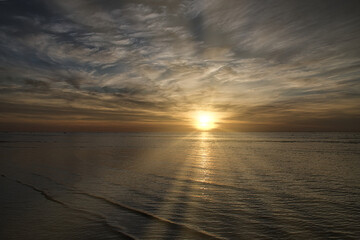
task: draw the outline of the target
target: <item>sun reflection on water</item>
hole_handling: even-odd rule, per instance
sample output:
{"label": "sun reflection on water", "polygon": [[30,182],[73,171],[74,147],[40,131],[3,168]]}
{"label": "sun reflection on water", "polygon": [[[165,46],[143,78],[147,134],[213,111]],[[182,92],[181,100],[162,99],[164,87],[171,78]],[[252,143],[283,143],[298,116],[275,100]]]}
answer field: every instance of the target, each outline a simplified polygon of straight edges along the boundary
{"label": "sun reflection on water", "polygon": [[210,133],[206,132],[202,132],[200,138],[198,151],[199,151],[197,155],[200,157],[198,161],[198,163],[202,170],[199,172],[198,181],[207,182],[210,172],[209,167],[210,147],[209,145]]}

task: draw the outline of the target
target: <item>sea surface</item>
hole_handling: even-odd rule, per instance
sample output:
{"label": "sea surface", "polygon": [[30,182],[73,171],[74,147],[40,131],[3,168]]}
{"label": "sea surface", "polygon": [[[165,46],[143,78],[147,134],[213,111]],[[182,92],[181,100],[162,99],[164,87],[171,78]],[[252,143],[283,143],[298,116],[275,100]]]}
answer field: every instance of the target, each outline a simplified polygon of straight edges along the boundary
{"label": "sea surface", "polygon": [[360,239],[360,133],[200,133],[185,134],[167,133],[0,133],[0,239],[197,239]]}

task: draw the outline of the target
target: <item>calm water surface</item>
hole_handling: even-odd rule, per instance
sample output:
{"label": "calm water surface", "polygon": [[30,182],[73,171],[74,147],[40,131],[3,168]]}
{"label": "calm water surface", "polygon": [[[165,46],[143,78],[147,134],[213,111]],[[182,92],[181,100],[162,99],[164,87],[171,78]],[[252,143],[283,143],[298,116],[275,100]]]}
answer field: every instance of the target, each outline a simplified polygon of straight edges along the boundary
{"label": "calm water surface", "polygon": [[178,134],[141,133],[133,134],[90,134],[80,133],[66,134],[22,133],[10,134],[2,133],[0,140],[0,239],[360,239],[360,133],[238,133],[234,134],[206,133]]}

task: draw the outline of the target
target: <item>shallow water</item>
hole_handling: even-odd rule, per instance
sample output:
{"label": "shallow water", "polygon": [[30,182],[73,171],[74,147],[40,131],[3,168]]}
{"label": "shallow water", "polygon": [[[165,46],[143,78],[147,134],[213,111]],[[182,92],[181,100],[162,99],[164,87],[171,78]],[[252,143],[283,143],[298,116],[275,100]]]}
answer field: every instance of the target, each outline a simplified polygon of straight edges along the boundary
{"label": "shallow water", "polygon": [[17,133],[13,134],[3,133],[0,137],[0,230],[0,239],[298,239],[358,239],[360,233],[360,133],[202,133],[180,134],[140,133],[103,134],[87,133]]}

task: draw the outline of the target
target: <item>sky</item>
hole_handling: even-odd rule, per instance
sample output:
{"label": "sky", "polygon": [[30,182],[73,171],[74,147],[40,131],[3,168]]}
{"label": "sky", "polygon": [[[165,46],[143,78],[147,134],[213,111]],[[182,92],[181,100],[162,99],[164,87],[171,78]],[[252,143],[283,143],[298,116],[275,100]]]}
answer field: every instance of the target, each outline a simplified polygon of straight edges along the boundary
{"label": "sky", "polygon": [[216,116],[216,131],[360,131],[360,1],[316,0],[258,0],[198,0],[42,0],[0,0],[0,131],[194,131],[194,116],[200,111],[206,111]]}

